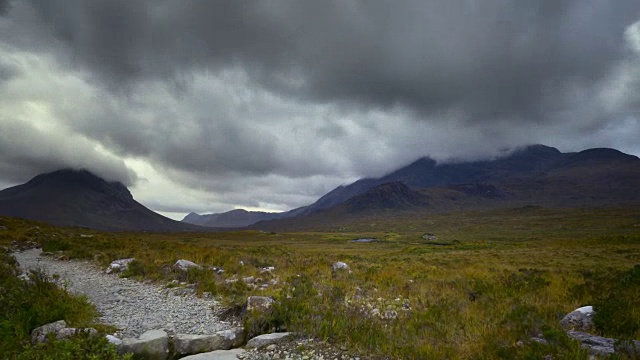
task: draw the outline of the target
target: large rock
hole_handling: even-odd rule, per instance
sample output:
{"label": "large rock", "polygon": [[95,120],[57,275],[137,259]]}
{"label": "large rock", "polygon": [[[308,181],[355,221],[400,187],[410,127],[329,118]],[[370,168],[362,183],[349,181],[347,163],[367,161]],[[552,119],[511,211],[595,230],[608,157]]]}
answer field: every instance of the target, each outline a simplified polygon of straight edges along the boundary
{"label": "large rock", "polygon": [[41,326],[34,329],[31,334],[31,343],[33,344],[45,342],[47,339],[47,335],[51,333],[56,333],[61,330],[67,328],[67,324],[63,319],[58,321]]}
{"label": "large rock", "polygon": [[584,306],[573,311],[568,314],[560,321],[560,325],[566,330],[574,330],[583,332],[587,332],[593,329],[593,323],[592,319],[594,311],[592,306]]}
{"label": "large rock", "polygon": [[226,350],[240,346],[244,343],[244,331],[241,327],[229,330],[221,331],[211,335],[200,335],[178,334],[173,337],[173,345],[175,354],[181,357],[182,356],[214,351],[215,350]]}
{"label": "large rock", "polygon": [[597,336],[583,332],[573,330],[569,330],[567,333],[568,337],[581,342],[581,348],[588,350],[591,355],[600,356],[608,356],[614,354],[615,351],[614,347],[615,341],[614,339]]}
{"label": "large rock", "polygon": [[181,359],[183,360],[236,360],[240,357],[237,356],[246,352],[244,349],[234,349],[232,350],[220,350],[188,356]]}
{"label": "large rock", "polygon": [[247,342],[246,347],[248,349],[254,348],[258,349],[269,345],[278,343],[292,338],[293,334],[289,332],[282,332],[284,333],[279,333],[265,334],[257,336],[251,339]]}
{"label": "large rock", "polygon": [[200,265],[188,260],[181,259],[176,261],[176,262],[173,266],[173,268],[181,271],[186,271],[191,268],[200,268]]}
{"label": "large rock", "polygon": [[131,353],[139,357],[141,357],[147,360],[166,360],[168,357],[168,345],[169,339],[167,333],[161,330],[151,330],[144,333],[137,339],[126,338],[122,340],[122,344],[118,348],[120,354]]}
{"label": "large rock", "polygon": [[263,313],[269,310],[275,301],[274,299],[269,297],[263,296],[250,296],[247,300],[247,311],[250,312],[254,311],[258,312]]}
{"label": "large rock", "polygon": [[112,261],[106,271],[107,274],[124,271],[128,269],[130,263],[136,259],[134,258],[128,258],[124,259],[120,259]]}

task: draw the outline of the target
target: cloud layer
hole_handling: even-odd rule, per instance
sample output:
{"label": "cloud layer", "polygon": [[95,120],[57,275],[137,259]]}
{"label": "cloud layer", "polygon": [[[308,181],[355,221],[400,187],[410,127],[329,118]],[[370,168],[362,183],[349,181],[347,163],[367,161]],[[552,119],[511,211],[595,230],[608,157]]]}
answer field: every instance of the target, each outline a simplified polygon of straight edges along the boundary
{"label": "cloud layer", "polygon": [[604,145],[640,156],[640,130],[640,4],[636,1],[447,1],[334,1],[318,2],[280,1],[206,2],[174,1],[0,0],[0,106],[0,166],[3,182],[19,182],[40,172],[66,166],[83,167],[134,186],[134,195],[154,208],[165,212],[220,211],[242,207],[282,210],[310,203],[334,186],[364,176],[378,176],[426,154],[440,160],[488,158],[506,147],[541,142],[568,151]]}

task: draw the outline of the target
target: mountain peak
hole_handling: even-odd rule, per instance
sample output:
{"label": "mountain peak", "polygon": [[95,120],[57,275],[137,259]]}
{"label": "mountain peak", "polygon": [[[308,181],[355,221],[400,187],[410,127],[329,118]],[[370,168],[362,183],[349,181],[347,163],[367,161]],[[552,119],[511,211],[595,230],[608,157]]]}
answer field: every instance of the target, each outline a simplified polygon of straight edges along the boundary
{"label": "mountain peak", "polygon": [[48,173],[37,175],[26,183],[0,191],[0,214],[48,222],[59,225],[85,227],[108,230],[139,230],[162,231],[189,230],[195,228],[164,217],[148,209],[133,199],[132,193],[120,182],[109,182],[86,170],[63,169]]}

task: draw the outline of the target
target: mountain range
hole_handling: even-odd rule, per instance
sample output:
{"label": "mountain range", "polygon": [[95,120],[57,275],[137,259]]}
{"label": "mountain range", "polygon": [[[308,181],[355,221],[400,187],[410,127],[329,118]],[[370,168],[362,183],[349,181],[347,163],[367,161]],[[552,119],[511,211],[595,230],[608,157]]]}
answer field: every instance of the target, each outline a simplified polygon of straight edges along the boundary
{"label": "mountain range", "polygon": [[48,222],[59,225],[78,226],[107,230],[154,231],[197,231],[248,227],[267,230],[305,229],[315,224],[325,224],[357,217],[376,216],[382,214],[409,212],[429,213],[462,210],[476,210],[533,205],[556,207],[571,207],[621,205],[640,206],[640,158],[613,149],[597,148],[574,153],[563,153],[552,147],[533,144],[492,160],[439,163],[428,157],[424,157],[379,178],[363,178],[351,184],[337,187],[309,205],[281,213],[255,212],[238,209],[223,213],[200,215],[192,212],[179,223],[154,212],[134,200],[128,189],[122,183],[106,181],[85,170],[66,169],[39,175],[23,184],[0,191],[0,215],[20,217]]}
{"label": "mountain range", "polygon": [[[577,152],[563,153],[555,148],[543,145],[530,145],[495,159],[482,161],[439,163],[427,156],[379,178],[365,178],[348,185],[338,187],[321,197],[313,204],[283,213],[244,213],[245,225],[250,225],[256,218],[263,221],[253,223],[255,228],[272,228],[278,224],[293,224],[297,222],[312,222],[304,220],[308,218],[323,221],[322,217],[331,218],[354,216],[386,209],[439,212],[466,209],[484,209],[513,206],[538,205],[567,207],[574,206],[584,206],[640,204],[640,158],[613,149],[597,148]],[[207,226],[226,226],[215,219],[218,214],[208,214],[210,221],[201,224]],[[190,222],[198,218],[198,214],[191,214],[182,221]]]}

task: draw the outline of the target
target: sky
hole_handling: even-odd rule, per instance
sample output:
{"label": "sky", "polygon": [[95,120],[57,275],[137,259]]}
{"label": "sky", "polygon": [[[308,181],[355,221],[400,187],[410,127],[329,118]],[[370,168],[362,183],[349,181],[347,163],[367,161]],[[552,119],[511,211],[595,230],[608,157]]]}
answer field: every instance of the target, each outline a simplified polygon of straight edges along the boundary
{"label": "sky", "polygon": [[640,156],[640,1],[544,0],[537,1],[477,0],[196,1],[178,0],[0,0],[0,189],[24,182],[38,174],[63,168],[85,168],[108,180],[124,182],[137,200],[154,210],[178,219],[189,212],[210,213],[236,209],[282,211],[309,204],[338,185],[347,184],[359,178],[381,176],[426,155],[440,162],[487,159],[523,145],[541,143],[567,152],[607,146]]}

